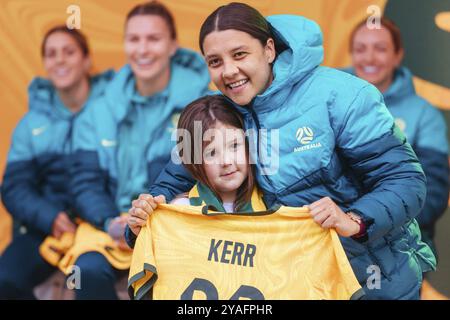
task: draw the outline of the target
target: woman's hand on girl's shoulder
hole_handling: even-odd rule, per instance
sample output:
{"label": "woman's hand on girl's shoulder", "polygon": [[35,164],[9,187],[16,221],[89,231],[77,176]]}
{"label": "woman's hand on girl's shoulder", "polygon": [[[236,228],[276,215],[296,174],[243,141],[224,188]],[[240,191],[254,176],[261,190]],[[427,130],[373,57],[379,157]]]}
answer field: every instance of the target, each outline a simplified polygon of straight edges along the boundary
{"label": "woman's hand on girl's shoulder", "polygon": [[149,194],[140,194],[138,198],[132,202],[132,207],[128,210],[129,216],[128,221],[128,225],[133,233],[137,236],[139,233],[142,227],[146,225],[149,215],[157,208],[158,204],[166,203],[164,195],[160,195],[155,197]]}
{"label": "woman's hand on girl's shoulder", "polygon": [[310,213],[315,222],[325,229],[334,228],[339,235],[345,237],[350,237],[359,233],[360,229],[360,225],[340,209],[331,198],[325,197],[309,205]]}

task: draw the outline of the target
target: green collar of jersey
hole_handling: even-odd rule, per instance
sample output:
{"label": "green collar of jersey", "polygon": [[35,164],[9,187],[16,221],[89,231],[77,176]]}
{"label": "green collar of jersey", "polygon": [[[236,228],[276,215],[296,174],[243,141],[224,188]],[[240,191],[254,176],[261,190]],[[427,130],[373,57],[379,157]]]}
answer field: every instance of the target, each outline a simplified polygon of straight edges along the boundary
{"label": "green collar of jersey", "polygon": [[[189,193],[189,197],[190,205],[195,206],[202,206],[206,205],[215,207],[219,212],[225,212],[225,210],[222,203],[208,187],[199,182],[198,182]],[[239,209],[238,212],[254,212],[255,210],[252,205],[253,200],[252,202],[247,202],[244,206]],[[252,200],[254,198],[252,195]]]}

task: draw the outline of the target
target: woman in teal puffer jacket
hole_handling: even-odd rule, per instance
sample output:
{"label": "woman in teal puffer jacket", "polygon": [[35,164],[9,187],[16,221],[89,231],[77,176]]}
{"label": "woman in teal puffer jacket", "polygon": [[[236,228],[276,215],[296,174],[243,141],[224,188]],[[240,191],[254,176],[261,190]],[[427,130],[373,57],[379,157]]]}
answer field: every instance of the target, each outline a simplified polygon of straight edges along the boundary
{"label": "woman in teal puffer jacket", "polygon": [[[322,34],[317,24],[303,17],[287,15],[272,16],[265,19],[259,12],[245,4],[231,3],[216,10],[205,20],[200,32],[200,46],[208,66],[212,81],[243,115],[246,128],[257,134],[249,136],[251,156],[256,162],[257,181],[264,194],[265,205],[309,206],[316,222],[325,228],[336,228],[356,276],[370,299],[418,299],[423,272],[434,268],[435,260],[431,250],[422,242],[415,218],[422,208],[425,198],[425,177],[414,153],[387,110],[380,92],[367,82],[337,70],[320,66],[323,59]],[[153,196],[164,195],[169,202],[176,195],[188,191],[194,182],[182,165],[170,162],[150,190],[151,195],[141,195],[140,201],[134,201],[130,213],[133,218],[130,224],[134,230],[143,225],[155,202]],[[132,246],[135,233],[127,229],[127,240]]]}

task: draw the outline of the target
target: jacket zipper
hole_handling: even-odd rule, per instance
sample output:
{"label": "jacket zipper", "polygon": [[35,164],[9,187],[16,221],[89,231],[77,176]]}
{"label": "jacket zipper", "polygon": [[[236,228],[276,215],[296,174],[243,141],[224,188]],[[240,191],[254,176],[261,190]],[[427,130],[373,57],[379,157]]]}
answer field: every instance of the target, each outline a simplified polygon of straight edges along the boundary
{"label": "jacket zipper", "polygon": [[[258,161],[259,163],[260,147],[260,132],[259,132],[261,128],[258,117],[257,116],[253,108],[254,107],[249,107],[251,117],[253,121],[256,126],[257,132],[256,131],[257,142],[256,140],[257,146],[257,155]],[[276,201],[278,201],[278,197],[274,187],[273,186],[272,182],[270,180],[266,175],[262,175],[267,184],[271,187],[272,191],[271,193],[274,197]]]}

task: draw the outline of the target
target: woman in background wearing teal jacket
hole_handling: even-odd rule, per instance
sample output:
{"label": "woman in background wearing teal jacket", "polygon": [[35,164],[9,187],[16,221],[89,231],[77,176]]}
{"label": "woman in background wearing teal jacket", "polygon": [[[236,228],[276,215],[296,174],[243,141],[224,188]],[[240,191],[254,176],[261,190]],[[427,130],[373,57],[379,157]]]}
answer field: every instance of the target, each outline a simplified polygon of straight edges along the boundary
{"label": "woman in background wearing teal jacket", "polygon": [[352,33],[350,47],[353,67],[347,71],[373,84],[382,92],[386,105],[393,116],[398,127],[402,129],[418,157],[427,178],[427,194],[425,204],[423,209],[417,218],[420,226],[423,240],[431,246],[436,256],[436,250],[433,240],[435,232],[435,224],[445,211],[448,203],[449,182],[448,143],[446,135],[446,125],[441,112],[415,93],[411,72],[401,64],[404,53],[400,31],[394,23],[386,18],[381,18],[381,29],[370,29],[366,27],[365,21],[359,23]]}
{"label": "woman in background wearing teal jacket", "polygon": [[73,128],[80,115],[90,109],[92,100],[101,95],[107,83],[113,76],[113,72],[109,71],[93,77],[89,76],[90,63],[89,49],[85,36],[77,30],[70,30],[63,26],[58,26],[49,30],[44,37],[41,52],[48,79],[36,77],[31,83],[28,90],[29,100],[29,110],[21,120],[15,129],[4,175],[1,195],[2,201],[14,220],[15,224],[24,226],[26,231],[15,236],[0,259],[0,299],[34,299],[33,288],[50,276],[57,269],[46,262],[39,254],[39,246],[48,235],[58,238],[65,232],[75,232],[75,225],[71,219],[78,215],[73,209],[73,202],[68,189],[70,154],[72,148]]}
{"label": "woman in background wearing teal jacket", "polygon": [[[77,209],[86,221],[107,232],[122,245],[126,246],[122,240],[127,217],[118,218],[120,213],[128,211],[131,201],[151,185],[170,159],[171,151],[175,144],[172,133],[176,128],[179,114],[188,103],[208,92],[209,77],[206,66],[200,55],[192,51],[178,47],[175,26],[172,15],[166,7],[155,1],[135,6],[128,14],[125,26],[124,46],[128,62],[117,74],[106,90],[104,97],[95,102],[95,108],[84,115],[77,124],[76,136],[74,140],[74,162],[71,186]],[[81,256],[76,263],[82,270],[81,291],[90,286],[90,279],[95,277],[94,267],[102,269],[108,280],[93,298],[116,298],[113,286],[117,274],[103,256],[95,253],[88,253]]]}

